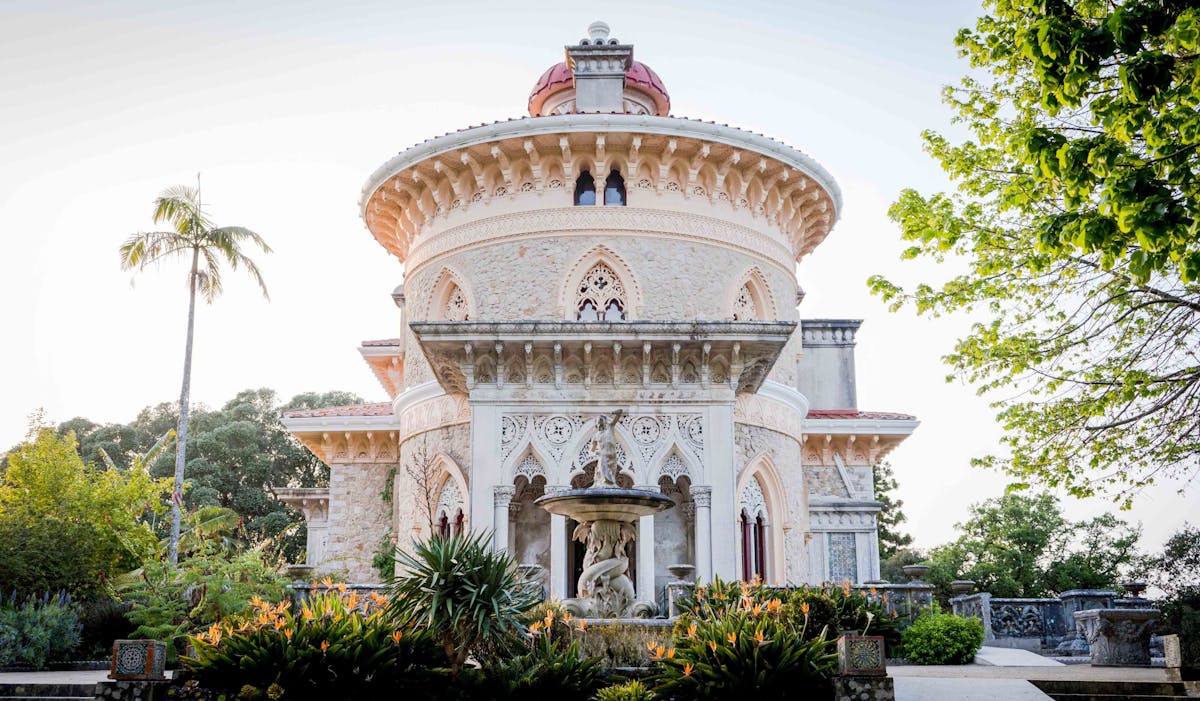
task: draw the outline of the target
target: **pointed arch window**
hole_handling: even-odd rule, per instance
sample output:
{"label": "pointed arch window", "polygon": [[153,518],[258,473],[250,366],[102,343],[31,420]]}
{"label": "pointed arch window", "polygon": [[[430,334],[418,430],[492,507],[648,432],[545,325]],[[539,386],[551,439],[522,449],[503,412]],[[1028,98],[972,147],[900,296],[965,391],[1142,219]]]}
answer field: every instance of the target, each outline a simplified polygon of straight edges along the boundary
{"label": "pointed arch window", "polygon": [[620,280],[609,266],[601,262],[594,265],[580,282],[577,299],[577,319],[583,321],[624,321],[627,306],[625,289]]}
{"label": "pointed arch window", "polygon": [[752,321],[759,320],[758,308],[752,291],[748,283],[741,287],[735,300],[733,310],[733,321]]}
{"label": "pointed arch window", "polygon": [[626,203],[626,192],[625,183],[623,178],[618,170],[613,169],[610,173],[606,180],[604,205],[624,206]]}
{"label": "pointed arch window", "polygon": [[588,170],[583,170],[577,178],[574,196],[574,203],[577,206],[590,205],[596,205],[596,189],[595,180]]}
{"label": "pointed arch window", "polygon": [[743,580],[749,582],[756,579],[765,580],[767,576],[767,551],[768,517],[765,498],[761,486],[756,478],[752,477],[743,489],[740,499],[740,510],[739,523],[741,531],[742,576]]}
{"label": "pointed arch window", "polygon": [[449,321],[470,321],[469,310],[466,298],[461,288],[456,285],[451,283],[442,313],[442,319]]}

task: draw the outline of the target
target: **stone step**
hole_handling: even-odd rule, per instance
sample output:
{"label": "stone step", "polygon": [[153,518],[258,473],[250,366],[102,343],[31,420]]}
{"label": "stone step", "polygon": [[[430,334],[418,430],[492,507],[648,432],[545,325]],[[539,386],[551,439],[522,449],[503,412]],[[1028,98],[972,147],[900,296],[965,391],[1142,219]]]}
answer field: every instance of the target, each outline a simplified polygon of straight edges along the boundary
{"label": "stone step", "polygon": [[1099,681],[1052,681],[1036,680],[1031,682],[1043,692],[1057,701],[1170,701],[1192,699],[1184,683],[1166,682]]}

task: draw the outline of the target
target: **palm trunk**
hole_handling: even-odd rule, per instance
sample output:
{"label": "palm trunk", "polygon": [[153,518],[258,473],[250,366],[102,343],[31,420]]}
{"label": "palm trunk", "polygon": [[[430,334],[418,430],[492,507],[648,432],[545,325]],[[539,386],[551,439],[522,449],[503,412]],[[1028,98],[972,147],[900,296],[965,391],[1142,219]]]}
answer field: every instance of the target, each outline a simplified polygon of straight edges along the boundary
{"label": "palm trunk", "polygon": [[178,550],[181,526],[182,492],[188,430],[189,411],[190,377],[192,359],[196,288],[198,268],[199,249],[194,247],[189,282],[189,305],[185,351],[184,369],[180,399],[180,410],[172,503],[172,525],[168,553],[168,559],[171,564],[178,564]]}

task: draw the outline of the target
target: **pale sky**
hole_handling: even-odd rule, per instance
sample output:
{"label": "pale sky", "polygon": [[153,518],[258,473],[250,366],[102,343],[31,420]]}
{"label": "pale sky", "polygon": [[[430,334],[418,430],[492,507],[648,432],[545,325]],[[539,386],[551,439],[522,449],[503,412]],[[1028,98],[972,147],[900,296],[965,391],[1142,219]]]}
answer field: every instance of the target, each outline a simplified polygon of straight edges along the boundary
{"label": "pale sky", "polygon": [[[662,76],[677,116],[710,119],[766,134],[812,155],[832,173],[844,191],[844,215],[824,244],[799,267],[806,293],[801,317],[864,318],[857,354],[860,408],[915,413],[923,424],[891,457],[916,545],[927,547],[948,540],[971,503],[1002,493],[1005,477],[969,467],[969,459],[996,449],[999,433],[988,405],[968,385],[946,383],[941,361],[969,319],[930,319],[888,312],[866,289],[865,278],[879,272],[904,282],[945,277],[948,271],[898,261],[902,243],[885,210],[904,186],[929,191],[947,187],[939,167],[921,151],[920,131],[951,129],[938,92],[965,72],[951,41],[980,11],[973,2],[610,2],[602,3],[209,0],[188,2],[0,0],[0,388],[0,451],[22,439],[30,412],[42,407],[52,422],[82,416],[101,422],[127,422],[145,405],[178,399],[186,309],[184,262],[132,279],[119,268],[117,248],[129,234],[151,228],[151,201],[164,187],[203,178],[205,200],[217,224],[246,226],[262,234],[276,251],[259,259],[272,296],[265,302],[247,279],[230,275],[224,297],[198,311],[192,399],[217,407],[243,388],[271,387],[285,399],[301,391],[350,390],[377,402],[387,397],[355,350],[361,340],[396,336],[399,316],[388,294],[402,279],[403,267],[372,240],[357,215],[357,197],[368,175],[394,153],[448,131],[525,114],[527,96],[538,77],[598,18]],[[1188,518],[1200,521],[1200,486],[1180,497],[1175,483],[1144,492],[1126,518],[1145,524],[1144,546],[1155,547]],[[1065,502],[1068,515],[1077,519],[1111,509],[1109,501]]]}

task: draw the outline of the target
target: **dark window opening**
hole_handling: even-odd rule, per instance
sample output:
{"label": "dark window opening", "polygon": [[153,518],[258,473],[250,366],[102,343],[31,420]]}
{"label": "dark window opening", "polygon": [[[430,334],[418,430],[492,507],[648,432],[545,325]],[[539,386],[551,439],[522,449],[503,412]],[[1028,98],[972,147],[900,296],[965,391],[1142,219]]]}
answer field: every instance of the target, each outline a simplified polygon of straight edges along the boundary
{"label": "dark window opening", "polygon": [[596,190],[594,178],[589,171],[585,170],[577,177],[574,199],[574,203],[576,206],[596,204]]}
{"label": "dark window opening", "polygon": [[614,169],[609,175],[606,181],[605,190],[605,198],[604,203],[607,207],[609,205],[624,206],[626,203],[626,190],[624,180],[620,173]]}

